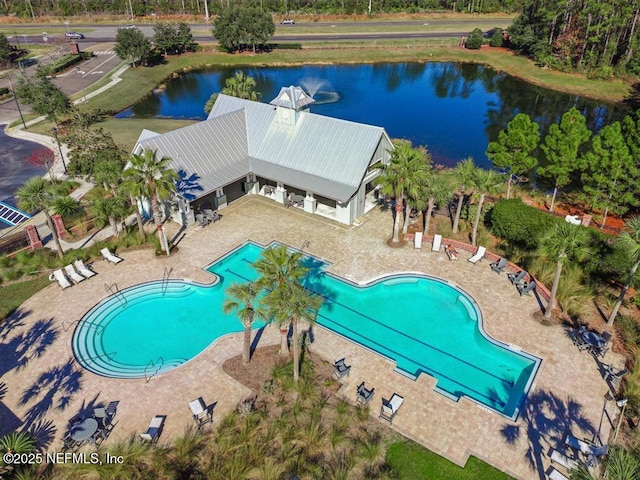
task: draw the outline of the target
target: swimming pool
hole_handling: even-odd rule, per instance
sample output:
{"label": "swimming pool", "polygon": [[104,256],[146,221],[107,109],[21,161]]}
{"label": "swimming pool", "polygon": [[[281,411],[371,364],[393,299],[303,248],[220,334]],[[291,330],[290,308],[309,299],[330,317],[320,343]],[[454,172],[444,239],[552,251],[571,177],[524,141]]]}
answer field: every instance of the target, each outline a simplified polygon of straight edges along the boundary
{"label": "swimming pool", "polygon": [[[305,285],[326,299],[317,319],[318,324],[396,362],[398,372],[413,378],[423,373],[437,378],[437,390],[455,400],[466,396],[510,418],[515,418],[541,360],[489,338],[482,329],[482,316],[473,299],[460,289],[441,280],[423,275],[407,274],[388,276],[362,286],[325,272],[326,263],[309,256],[304,261],[310,269]],[[225,334],[242,331],[242,325],[235,316],[222,314],[223,293],[229,284],[254,280],[257,275],[251,264],[259,258],[263,247],[249,242],[209,266],[207,270],[217,276],[217,282],[212,287],[179,280],[151,282],[132,287],[106,299],[91,310],[77,326],[72,342],[75,356],[84,367],[101,375],[124,378],[138,378],[168,371],[198,355],[212,342]]]}

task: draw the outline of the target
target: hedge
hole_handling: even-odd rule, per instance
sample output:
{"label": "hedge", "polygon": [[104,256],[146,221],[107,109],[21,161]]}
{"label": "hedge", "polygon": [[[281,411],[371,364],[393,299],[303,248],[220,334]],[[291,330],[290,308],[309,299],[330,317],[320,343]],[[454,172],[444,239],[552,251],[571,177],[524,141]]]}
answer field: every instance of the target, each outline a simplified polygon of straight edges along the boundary
{"label": "hedge", "polygon": [[521,199],[517,198],[516,199],[502,200],[495,204],[487,219],[492,234],[511,243],[529,250],[537,248],[541,235],[545,233],[553,224],[562,220],[545,213],[533,207],[524,204]]}

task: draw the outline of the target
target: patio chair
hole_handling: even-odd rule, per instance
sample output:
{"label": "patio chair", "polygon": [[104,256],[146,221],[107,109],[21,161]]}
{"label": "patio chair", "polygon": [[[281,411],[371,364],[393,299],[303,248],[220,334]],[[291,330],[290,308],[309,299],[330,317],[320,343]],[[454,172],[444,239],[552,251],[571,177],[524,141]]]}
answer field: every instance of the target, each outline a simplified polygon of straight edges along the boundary
{"label": "patio chair", "polygon": [[65,432],[62,439],[63,439],[63,450],[71,450],[75,451],[80,445],[76,441],[71,438],[71,433],[72,432],[69,431]]}
{"label": "patio chair", "polygon": [[204,425],[213,421],[212,418],[212,413],[205,403],[201,396],[188,404],[192,414],[193,418],[197,425],[198,429]]}
{"label": "patio chair", "polygon": [[50,274],[49,279],[52,281],[57,281],[59,285],[63,290],[73,285],[65,276],[61,269],[59,269],[54,271]]}
{"label": "patio chair", "polygon": [[566,476],[552,466],[551,466],[549,470],[546,475],[549,480],[569,480],[569,477]]}
{"label": "patio chair", "polygon": [[146,432],[140,434],[141,438],[152,443],[156,443],[160,436],[162,432],[163,427],[166,416],[162,415],[158,416],[153,417],[148,426]]}
{"label": "patio chair", "polygon": [[450,261],[454,261],[458,260],[458,253],[456,249],[452,246],[451,245],[447,245],[444,250]]}
{"label": "patio chair", "polygon": [[421,232],[416,232],[414,238],[414,248],[417,249],[421,249],[422,247],[423,233]]}
{"label": "patio chair", "polygon": [[473,256],[468,259],[468,261],[474,264],[476,264],[483,258],[486,251],[486,247],[483,246],[479,246],[476,252]]}
{"label": "patio chair", "polygon": [[582,325],[577,329],[572,329],[572,338],[574,345],[576,345],[580,351],[588,349],[590,346],[585,340],[583,335],[587,330],[586,326]]}
{"label": "patio chair", "polygon": [[119,401],[113,401],[109,403],[105,409],[106,415],[106,417],[105,421],[109,423],[111,423],[111,421],[115,416],[117,412],[117,407],[119,403]]}
{"label": "patio chair", "polygon": [[90,278],[95,275],[97,273],[93,271],[87,267],[84,263],[82,259],[79,259],[74,262],[74,265],[76,269],[80,274],[86,278]]}
{"label": "patio chair", "polygon": [[77,284],[85,280],[85,277],[77,273],[74,268],[72,264],[69,264],[64,267],[65,272],[68,278],[69,278],[74,282]]}
{"label": "patio chair", "polygon": [[211,223],[215,223],[217,221],[221,218],[220,214],[217,212],[212,211],[211,209],[203,209],[202,211],[206,219],[208,219]]}
{"label": "patio chair", "polygon": [[607,365],[605,372],[605,381],[609,382],[613,386],[618,386],[621,380],[628,372],[627,368],[615,372],[613,365]]}
{"label": "patio chair", "polygon": [[499,274],[506,268],[508,262],[507,258],[503,257],[497,261],[490,264],[491,270]]}
{"label": "patio chair", "polygon": [[527,274],[526,270],[521,270],[517,273],[507,273],[507,276],[512,285],[517,285],[525,283],[525,278]]}
{"label": "patio chair", "polygon": [[442,239],[442,235],[438,234],[435,234],[433,238],[432,247],[432,251],[437,252],[439,252],[441,247]]}
{"label": "patio chair", "polygon": [[349,376],[351,366],[346,365],[345,358],[340,359],[334,362],[334,371],[333,376],[335,380],[338,380],[344,376]]}
{"label": "patio chair", "polygon": [[208,225],[209,225],[210,221],[201,213],[197,213],[195,217],[197,222],[199,226],[204,227]]}
{"label": "patio chair", "polygon": [[571,434],[567,434],[565,440],[565,444],[574,450],[588,457],[598,457],[608,454],[608,445],[599,446],[590,441],[585,440],[581,440]]}
{"label": "patio chair", "polygon": [[124,260],[123,259],[119,257],[118,257],[109,251],[109,249],[105,247],[105,248],[101,249],[100,252],[104,258],[106,260],[115,264],[117,264]]}
{"label": "patio chair", "polygon": [[533,280],[525,284],[518,284],[517,287],[520,296],[525,295],[529,295],[531,291],[535,289],[537,283]]}
{"label": "patio chair", "polygon": [[392,423],[393,419],[397,413],[403,402],[404,398],[398,394],[394,393],[390,400],[382,399],[382,404],[380,413],[379,417],[391,423]]}
{"label": "patio chair", "polygon": [[365,382],[362,382],[357,388],[356,394],[357,392],[356,403],[359,404],[366,405],[370,402],[374,395],[375,388],[370,389],[370,390],[365,387]]}

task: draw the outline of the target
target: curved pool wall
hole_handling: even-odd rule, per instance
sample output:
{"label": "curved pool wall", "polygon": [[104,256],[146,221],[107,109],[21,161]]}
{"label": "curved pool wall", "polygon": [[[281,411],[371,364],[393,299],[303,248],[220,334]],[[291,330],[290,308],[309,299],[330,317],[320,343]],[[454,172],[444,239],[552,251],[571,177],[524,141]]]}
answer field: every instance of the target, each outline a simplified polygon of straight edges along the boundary
{"label": "curved pool wall", "polygon": [[[305,282],[307,287],[324,298],[325,302],[319,313],[317,323],[335,333],[395,362],[397,372],[414,379],[423,372],[437,379],[436,391],[456,401],[465,396],[511,419],[515,419],[542,360],[492,338],[484,331],[481,311],[473,298],[457,286],[437,278],[416,273],[385,276],[361,285],[325,271],[328,262],[306,254],[304,261],[311,270]],[[242,331],[242,325],[235,316],[222,314],[224,291],[230,283],[251,281],[258,277],[252,265],[259,257],[264,247],[249,241],[207,266],[207,270],[216,276],[216,282],[209,286],[183,280],[154,281],[130,287],[103,300],[84,316],[77,326],[72,339],[73,353],[82,366],[99,375],[120,378],[150,377],[170,370],[192,359],[223,335]]]}

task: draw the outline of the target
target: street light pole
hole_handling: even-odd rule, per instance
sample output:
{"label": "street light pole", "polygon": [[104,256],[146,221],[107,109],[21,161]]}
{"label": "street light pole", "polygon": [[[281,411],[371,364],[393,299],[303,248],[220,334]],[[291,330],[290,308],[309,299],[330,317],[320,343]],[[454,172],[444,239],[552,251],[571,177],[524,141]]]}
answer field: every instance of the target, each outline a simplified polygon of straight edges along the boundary
{"label": "street light pole", "polygon": [[10,89],[12,93],[15,102],[24,128],[26,129],[26,125],[24,119],[19,103],[16,96],[15,91],[12,86],[12,83],[11,76],[9,76]]}
{"label": "street light pole", "polygon": [[86,103],[86,97],[83,79],[82,80],[82,75],[80,70],[79,67],[76,67],[76,72],[78,73],[80,80],[82,91],[83,99],[83,103]]}
{"label": "street light pole", "polygon": [[64,157],[58,137],[57,132],[58,134],[58,128],[53,126],[52,130],[55,140],[57,144],[61,160],[62,160],[64,171],[64,173],[67,173],[67,167],[65,162]]}
{"label": "street light pole", "polygon": [[624,415],[627,403],[628,403],[628,399],[627,398],[623,398],[623,399],[617,401],[616,403],[618,407],[622,408],[619,419],[615,431],[613,442],[611,442],[615,444]]}

